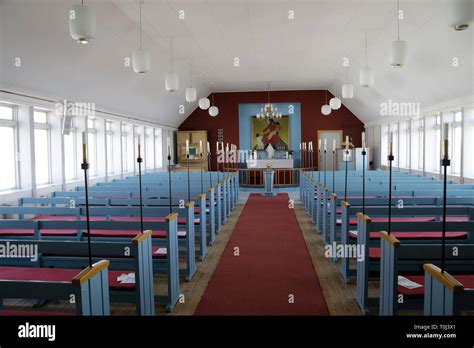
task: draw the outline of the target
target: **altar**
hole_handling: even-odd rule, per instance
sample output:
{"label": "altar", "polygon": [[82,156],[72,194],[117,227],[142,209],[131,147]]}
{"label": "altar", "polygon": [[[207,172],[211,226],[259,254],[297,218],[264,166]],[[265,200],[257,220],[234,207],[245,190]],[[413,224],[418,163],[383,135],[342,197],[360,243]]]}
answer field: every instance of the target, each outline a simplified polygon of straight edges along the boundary
{"label": "altar", "polygon": [[248,168],[257,169],[263,169],[267,168],[267,164],[271,166],[271,168],[278,169],[283,169],[294,168],[294,160],[292,159],[270,159],[266,158],[268,159],[258,159],[253,161],[252,165],[249,165]]}

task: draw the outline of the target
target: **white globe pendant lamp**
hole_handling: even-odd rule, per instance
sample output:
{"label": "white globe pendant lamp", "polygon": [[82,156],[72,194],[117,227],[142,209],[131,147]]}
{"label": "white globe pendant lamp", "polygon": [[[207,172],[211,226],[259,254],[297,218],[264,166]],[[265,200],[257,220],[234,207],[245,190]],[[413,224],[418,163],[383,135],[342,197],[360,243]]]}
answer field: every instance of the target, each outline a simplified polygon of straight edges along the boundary
{"label": "white globe pendant lamp", "polygon": [[367,34],[366,32],[365,40],[366,56],[365,54],[366,62],[366,66],[360,70],[359,77],[359,81],[361,86],[365,88],[369,88],[373,86],[374,80],[374,74],[373,70],[368,67],[367,58],[368,55],[367,50],[368,52],[367,38]]}
{"label": "white globe pendant lamp", "polygon": [[171,36],[170,41],[170,50],[171,54],[170,58],[170,63],[171,71],[165,75],[165,87],[167,91],[172,92],[178,90],[179,86],[179,79],[177,74],[173,72],[173,39]]}
{"label": "white globe pendant lamp", "polygon": [[150,70],[151,66],[151,61],[149,51],[143,50],[142,45],[142,0],[139,0],[140,15],[139,16],[140,27],[139,42],[139,49],[135,50],[132,55],[132,66],[135,73],[141,74],[145,74]]}
{"label": "white globe pendant lamp", "polygon": [[187,87],[185,93],[186,101],[190,103],[196,101],[197,96],[197,92],[196,88],[192,87]]}
{"label": "white globe pendant lamp", "polygon": [[197,92],[196,88],[192,87],[192,75],[191,64],[191,60],[190,58],[189,65],[189,86],[191,87],[187,87],[185,91],[185,97],[187,102],[190,103],[196,101],[197,97]]}
{"label": "white globe pendant lamp", "polygon": [[215,117],[219,114],[219,110],[218,107],[214,106],[211,106],[209,109],[209,114],[211,117]]}
{"label": "white globe pendant lamp", "polygon": [[214,92],[212,95],[212,105],[209,109],[209,114],[211,117],[215,117],[219,114],[219,110],[218,107],[215,106],[214,99]]}
{"label": "white globe pendant lamp", "polygon": [[345,99],[352,99],[354,95],[354,88],[352,84],[344,84],[342,87],[342,97]]}
{"label": "white globe pendant lamp", "polygon": [[328,116],[332,111],[332,109],[330,105],[328,105],[327,100],[327,89],[326,91],[326,104],[321,107],[321,112],[324,116]]}
{"label": "white globe pendant lamp", "polygon": [[331,113],[332,109],[331,109],[330,105],[326,105],[328,104],[321,106],[321,113],[326,116],[327,116]]}
{"label": "white globe pendant lamp", "polygon": [[74,5],[69,14],[69,29],[71,37],[77,42],[83,44],[88,44],[92,40],[95,35],[96,31],[96,15],[95,10],[91,7],[83,4],[83,0],[80,5]]}
{"label": "white globe pendant lamp", "polygon": [[346,76],[346,82],[342,87],[342,98],[347,99],[352,99],[354,95],[354,90],[353,85],[349,83],[349,75],[348,70],[349,72],[349,68],[347,65]]}
{"label": "white globe pendant lamp", "polygon": [[334,97],[330,99],[329,104],[331,108],[331,109],[336,110],[340,109],[342,105],[342,103],[340,99],[336,97]]}
{"label": "white globe pendant lamp", "polygon": [[200,98],[198,104],[199,102],[199,107],[203,110],[207,110],[210,106],[210,100],[208,98],[204,97],[205,98]]}
{"label": "white globe pendant lamp", "polygon": [[393,40],[390,51],[390,64],[394,67],[398,68],[402,67],[406,64],[407,58],[407,48],[408,46],[406,41],[400,39],[400,15],[401,13],[399,7],[399,0],[397,0],[397,40]]}

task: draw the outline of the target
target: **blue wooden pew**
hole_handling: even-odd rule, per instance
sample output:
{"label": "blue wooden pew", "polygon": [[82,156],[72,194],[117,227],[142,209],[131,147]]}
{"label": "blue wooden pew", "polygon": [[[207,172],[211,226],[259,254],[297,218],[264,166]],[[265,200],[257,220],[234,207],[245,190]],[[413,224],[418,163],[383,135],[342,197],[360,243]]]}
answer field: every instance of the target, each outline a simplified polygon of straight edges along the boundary
{"label": "blue wooden pew", "polygon": [[[22,280],[0,279],[0,306],[3,302],[3,299],[9,298],[22,299],[35,299],[40,298],[54,300],[65,300],[70,301],[72,295],[75,299],[75,310],[77,315],[90,316],[90,315],[101,316],[110,315],[109,291],[108,280],[108,271],[109,261],[105,260],[101,260],[88,267],[81,271],[78,270],[76,275],[66,281],[34,280]],[[58,271],[50,270],[51,274]],[[49,313],[42,313],[46,315]]]}

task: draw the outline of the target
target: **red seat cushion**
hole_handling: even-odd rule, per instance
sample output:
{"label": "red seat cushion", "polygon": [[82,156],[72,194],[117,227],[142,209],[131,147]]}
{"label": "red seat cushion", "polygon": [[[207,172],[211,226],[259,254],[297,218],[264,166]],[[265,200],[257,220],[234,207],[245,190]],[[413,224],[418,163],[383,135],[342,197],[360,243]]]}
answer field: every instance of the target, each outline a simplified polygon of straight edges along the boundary
{"label": "red seat cushion", "polygon": [[[139,230],[91,230],[91,237],[113,237],[132,238],[136,236],[142,232]],[[159,230],[152,232],[152,238],[166,238],[168,232]],[[186,238],[186,231],[180,230],[178,232],[178,238]],[[82,230],[83,234],[86,235],[88,234],[86,230]]]}
{"label": "red seat cushion", "polygon": [[[442,232],[426,232],[392,232],[391,234],[400,239],[440,239],[442,236]],[[446,232],[446,239],[463,239],[467,238],[468,233],[461,231],[459,232]],[[370,232],[370,239],[380,239],[380,232]],[[357,234],[350,231],[348,236],[352,239],[357,239]]]}
{"label": "red seat cushion", "polygon": [[369,248],[369,258],[372,260],[379,260],[381,255],[381,248]]}
{"label": "red seat cushion", "polygon": [[[34,217],[30,220],[47,221],[52,221],[50,220],[57,221],[77,221],[77,217],[75,216],[47,216],[40,216],[42,215]],[[91,216],[90,219],[92,221],[105,221],[107,217],[101,216]],[[84,221],[86,220],[86,216],[81,216],[81,220]]]}
{"label": "red seat cushion", "polygon": [[[47,268],[21,267],[0,267],[0,280],[33,281],[66,282],[70,282],[81,270],[75,269]],[[121,284],[117,281],[117,277],[124,273],[130,273],[130,271],[114,271],[108,270],[109,284],[109,288],[112,290],[133,290],[136,286],[133,284]]]}
{"label": "red seat cushion", "polygon": [[[135,222],[140,221],[140,217],[111,217],[111,221],[130,221]],[[143,218],[143,221],[152,222],[166,222],[165,217],[147,217]],[[178,224],[186,224],[186,219],[184,218],[178,218]],[[199,223],[199,218],[195,218],[195,223]]]}
{"label": "red seat cushion", "polygon": [[[62,229],[42,229],[40,232],[42,236],[76,236],[77,232],[76,230]],[[32,229],[0,229],[0,236],[33,236],[34,234],[34,230]]]}
{"label": "red seat cushion", "polygon": [[[412,296],[423,297],[424,295],[424,276],[403,276],[410,280],[423,286],[413,289],[409,289],[402,286],[398,285],[398,292],[406,296]],[[474,275],[453,275],[453,277],[459,281],[463,285],[465,289],[474,289]]]}
{"label": "red seat cushion", "polygon": [[0,310],[0,316],[29,316],[27,317],[34,316],[74,316],[75,314],[76,313],[68,312],[56,312],[34,311],[26,311],[6,310]]}

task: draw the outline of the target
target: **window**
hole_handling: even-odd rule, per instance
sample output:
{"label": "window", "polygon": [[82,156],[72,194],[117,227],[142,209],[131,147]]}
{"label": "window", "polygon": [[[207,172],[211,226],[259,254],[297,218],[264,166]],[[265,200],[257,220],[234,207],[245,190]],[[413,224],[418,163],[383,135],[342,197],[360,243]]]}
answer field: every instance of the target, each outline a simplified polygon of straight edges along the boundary
{"label": "window", "polygon": [[0,147],[2,154],[2,159],[3,165],[0,171],[0,190],[13,189],[17,187],[16,172],[17,174],[16,149],[16,132],[15,109],[13,106],[0,105]]}
{"label": "window", "polygon": [[381,139],[381,164],[384,165],[388,165],[387,159],[388,153],[388,145],[389,131],[389,127],[387,124],[383,125],[381,130],[382,134]]}
{"label": "window", "polygon": [[50,161],[50,128],[48,122],[48,112],[40,110],[34,110],[34,133],[35,155],[35,166],[36,184],[39,185],[49,184],[51,182],[50,171],[51,164]]}
{"label": "window", "polygon": [[113,152],[113,136],[112,125],[112,121],[106,121],[106,143],[107,143],[106,147],[107,167],[107,174],[114,174]]}
{"label": "window", "polygon": [[429,172],[439,173],[440,169],[440,159],[441,137],[441,123],[439,114],[425,117],[425,126],[426,138],[425,136],[426,149],[430,149],[425,152],[426,171]]}
{"label": "window", "polygon": [[462,111],[458,111],[454,113],[454,122],[452,122],[451,130],[449,136],[449,140],[450,154],[452,161],[451,165],[450,172],[455,175],[461,175],[462,150]]}
{"label": "window", "polygon": [[123,172],[127,173],[128,172],[133,172],[134,168],[134,160],[133,137],[133,128],[131,128],[131,125],[122,124],[122,148],[123,168]]}
{"label": "window", "polygon": [[72,128],[70,133],[68,135],[64,135],[64,147],[65,171],[66,181],[71,181],[77,179],[77,158],[76,143],[77,139],[75,130]]}
{"label": "window", "polygon": [[159,168],[163,167],[162,148],[162,129],[160,128],[155,128],[155,168]]}
{"label": "window", "polygon": [[399,159],[398,163],[400,168],[408,168],[409,166],[408,159],[409,161],[409,136],[408,121],[401,121],[399,124]]}
{"label": "window", "polygon": [[145,131],[145,143],[146,149],[145,153],[146,157],[146,169],[154,169],[155,167],[154,162],[155,158],[154,149],[155,148],[154,143],[155,138],[154,133],[154,129],[152,128],[147,127]]}
{"label": "window", "polygon": [[88,161],[90,165],[89,172],[91,176],[98,176],[97,165],[97,133],[95,129],[95,120],[89,118],[87,121],[88,130],[87,131],[87,147]]}
{"label": "window", "polygon": [[416,120],[411,120],[411,129],[410,133],[411,141],[411,169],[416,170],[423,170],[423,119]]}
{"label": "window", "polygon": [[463,165],[464,172],[464,176],[468,178],[474,178],[474,160],[473,156],[474,140],[474,107],[469,107],[464,109],[463,115],[464,121],[464,142],[463,140],[464,148],[464,167]]}

